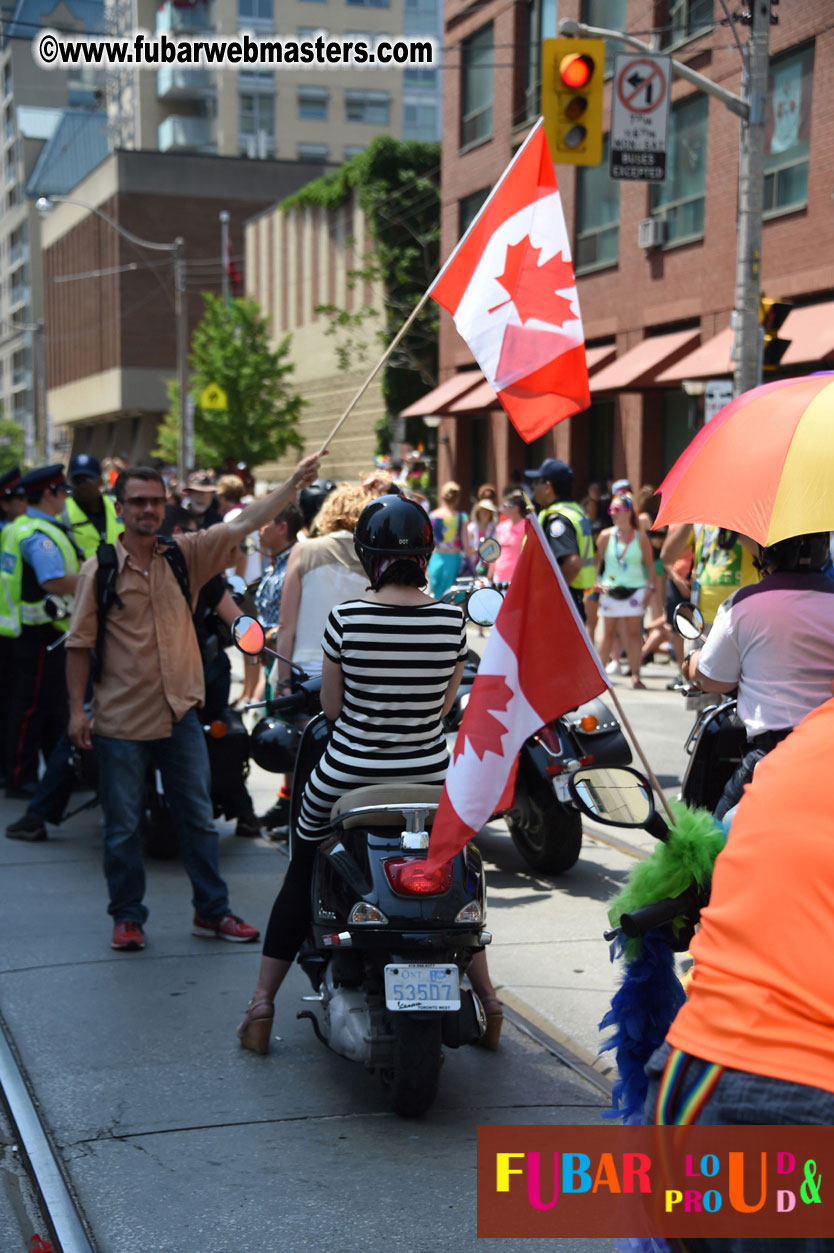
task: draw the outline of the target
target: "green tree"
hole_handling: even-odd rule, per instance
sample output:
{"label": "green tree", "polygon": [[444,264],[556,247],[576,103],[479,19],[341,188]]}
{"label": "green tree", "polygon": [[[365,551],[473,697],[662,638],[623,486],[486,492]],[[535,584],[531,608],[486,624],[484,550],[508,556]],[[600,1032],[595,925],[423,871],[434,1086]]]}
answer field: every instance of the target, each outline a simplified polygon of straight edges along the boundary
{"label": "green tree", "polygon": [[[303,399],[291,389],[290,335],[283,338],[273,351],[269,346],[268,322],[255,300],[234,299],[225,304],[220,296],[204,293],[204,315],[193,333],[190,356],[190,393],[194,400],[195,464],[202,467],[223,466],[228,458],[254,466],[282,457],[289,448],[302,448],[298,425]],[[169,409],[159,428],[153,455],[176,464],[179,444],[179,387],[175,381],[168,385]],[[228,407],[224,410],[201,409],[198,399],[212,383],[225,391]]]}
{"label": "green tree", "polygon": [[22,427],[13,419],[3,417],[0,410],[0,475],[15,466],[23,467],[24,445],[24,435]]}

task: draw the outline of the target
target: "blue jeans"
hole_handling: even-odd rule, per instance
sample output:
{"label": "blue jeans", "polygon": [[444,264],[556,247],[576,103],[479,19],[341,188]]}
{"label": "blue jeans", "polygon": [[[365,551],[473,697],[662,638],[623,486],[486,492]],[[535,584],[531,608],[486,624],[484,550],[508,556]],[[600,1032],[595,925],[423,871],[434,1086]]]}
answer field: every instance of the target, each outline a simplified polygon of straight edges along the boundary
{"label": "blue jeans", "polygon": [[110,896],[108,911],[116,921],[146,922],[148,911],[144,904],[145,872],[138,830],[144,804],[147,770],[152,765],[160,770],[166,797],[177,829],[182,860],[192,884],[194,909],[205,920],[218,920],[230,912],[227,887],[219,872],[219,843],[211,805],[209,765],[204,733],[193,708],[173,727],[171,737],[147,741],[136,741],[95,735],[93,739],[99,767],[99,795],[103,811],[104,869]]}

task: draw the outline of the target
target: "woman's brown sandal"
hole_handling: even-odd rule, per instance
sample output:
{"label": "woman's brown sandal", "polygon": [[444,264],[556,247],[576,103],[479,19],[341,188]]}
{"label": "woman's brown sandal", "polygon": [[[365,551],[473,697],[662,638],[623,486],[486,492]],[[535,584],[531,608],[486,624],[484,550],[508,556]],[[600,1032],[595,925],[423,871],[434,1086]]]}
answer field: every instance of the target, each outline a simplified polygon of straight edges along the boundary
{"label": "woman's brown sandal", "polygon": [[[242,1047],[253,1051],[260,1055],[268,1054],[271,1033],[274,1017],[274,1007],[270,1001],[250,1001],[243,1021],[237,1029],[236,1033],[240,1041]],[[268,1015],[252,1017],[253,1011],[263,1006],[268,1006],[270,1011]]]}
{"label": "woman's brown sandal", "polygon": [[502,1004],[497,997],[488,997],[481,1000],[487,1023],[485,1032],[476,1042],[479,1046],[491,1051],[497,1051],[503,1020]]}

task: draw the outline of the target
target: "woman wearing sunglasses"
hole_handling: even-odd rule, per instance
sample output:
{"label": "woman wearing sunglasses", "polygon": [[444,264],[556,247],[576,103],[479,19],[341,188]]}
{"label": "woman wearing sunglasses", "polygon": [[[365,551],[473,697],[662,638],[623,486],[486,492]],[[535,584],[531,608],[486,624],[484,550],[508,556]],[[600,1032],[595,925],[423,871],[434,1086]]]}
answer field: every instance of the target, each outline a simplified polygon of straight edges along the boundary
{"label": "woman wearing sunglasses", "polygon": [[603,663],[619,656],[620,644],[616,642],[618,635],[626,652],[634,689],[645,690],[645,685],[640,678],[642,643],[642,624],[646,603],[654,589],[651,574],[653,567],[653,554],[648,537],[640,529],[631,498],[625,494],[613,497],[609,510],[614,525],[600,532],[597,549],[598,583],[600,589],[599,616],[604,624],[600,650]]}

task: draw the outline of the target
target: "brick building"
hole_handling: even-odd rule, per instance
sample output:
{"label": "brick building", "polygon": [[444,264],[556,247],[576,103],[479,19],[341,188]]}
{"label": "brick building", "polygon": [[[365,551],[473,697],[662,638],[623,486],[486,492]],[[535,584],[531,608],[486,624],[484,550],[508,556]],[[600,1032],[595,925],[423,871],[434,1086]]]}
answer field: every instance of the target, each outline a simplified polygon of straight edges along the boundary
{"label": "brick building", "polygon": [[[176,342],[171,254],[136,247],[87,206],[59,203],[41,224],[49,413],[56,427],[67,427],[73,453],[122,454],[129,460],[145,460],[153,446],[158,422],[167,409],[166,380],[176,377]],[[99,210],[139,238],[165,244],[182,235],[185,242],[189,338],[202,313],[202,291],[220,292],[222,276],[219,212],[228,210],[230,250],[240,269],[244,246],[244,221],[323,172],[322,164],[293,161],[258,162],[207,155],[126,151],[110,155],[69,193],[72,199]]]}
{"label": "brick building", "polygon": [[[440,388],[413,408],[442,415],[438,469],[471,487],[487,477],[503,485],[518,471],[554,454],[574,465],[579,490],[591,479],[627,475],[633,483],[657,482],[702,422],[705,380],[732,378],[730,315],[735,301],[737,184],[740,120],[715,99],[676,77],[672,89],[667,181],[660,185],[613,183],[607,175],[607,147],[601,167],[556,167],[576,268],[591,378],[592,408],[559,425],[533,445],[525,446],[500,410],[448,315],[442,312],[439,338]],[[834,33],[826,0],[773,8],[780,21],[770,30],[770,74],[761,283],[765,295],[794,302],[780,335],[789,342],[775,375],[812,372],[834,356],[834,91]],[[441,255],[446,258],[539,114],[539,40],[556,34],[553,11],[541,0],[506,5],[496,0],[474,6],[461,0],[446,0]],[[559,16],[657,39],[657,47],[738,95],[741,89],[741,55],[716,0],[559,0]],[[661,219],[660,243],[646,250],[638,245],[638,226],[649,218]],[[610,119],[611,76],[608,72],[604,117]]]}

